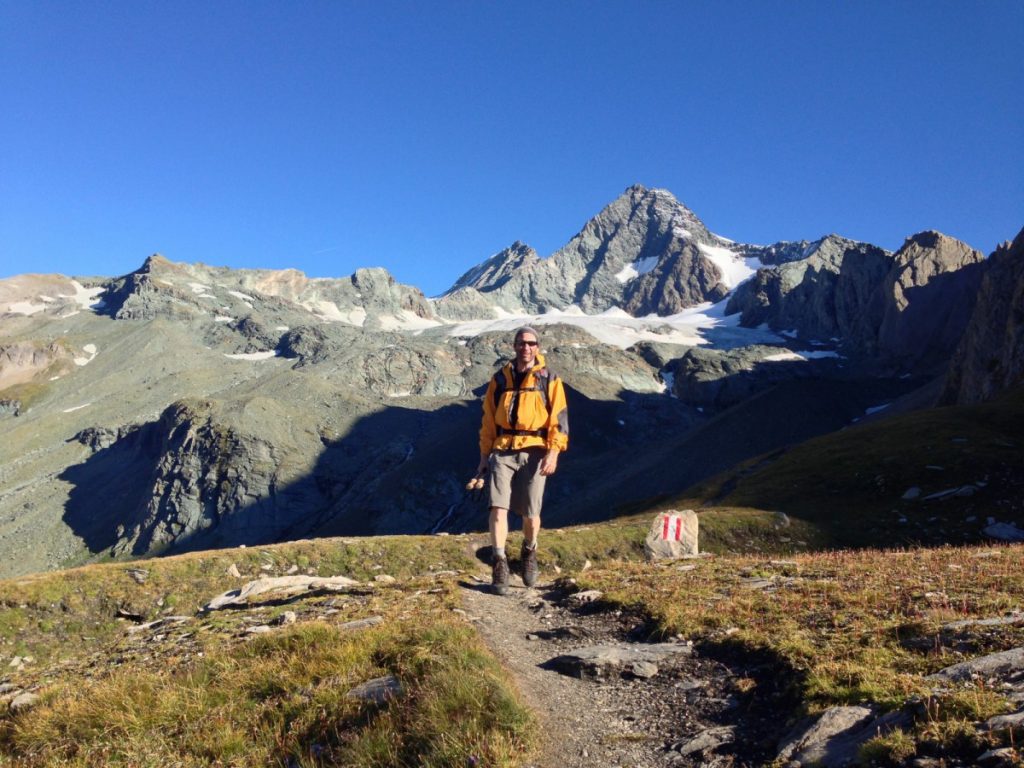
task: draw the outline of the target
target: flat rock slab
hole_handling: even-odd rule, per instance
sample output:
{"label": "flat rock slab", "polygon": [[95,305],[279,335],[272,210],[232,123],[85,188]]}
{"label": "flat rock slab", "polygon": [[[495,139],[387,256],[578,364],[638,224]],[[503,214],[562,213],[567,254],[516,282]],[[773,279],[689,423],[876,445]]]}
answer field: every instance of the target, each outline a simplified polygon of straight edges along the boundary
{"label": "flat rock slab", "polygon": [[318,577],[293,575],[278,577],[265,577],[249,582],[239,589],[229,590],[214,598],[202,608],[202,612],[206,613],[232,605],[245,605],[254,597],[261,595],[272,595],[277,598],[318,591],[339,592],[358,586],[359,582],[344,576]]}
{"label": "flat rock slab", "polygon": [[1005,616],[983,619],[970,619],[944,623],[941,627],[944,630],[954,631],[970,627],[979,627],[1009,625],[1013,624],[1024,623],[1024,612],[1015,611]]}
{"label": "flat rock slab", "polygon": [[893,712],[876,718],[871,709],[858,706],[828,708],[814,723],[798,729],[787,738],[780,749],[777,760],[791,768],[814,766],[818,768],[838,768],[856,764],[860,747],[871,738],[910,724],[910,716],[900,712]]}
{"label": "flat rock slab", "polygon": [[1007,523],[995,523],[984,528],[982,532],[988,536],[1002,541],[1015,542],[1019,542],[1024,541],[1024,530],[1017,528],[1015,525]]}
{"label": "flat rock slab", "polygon": [[692,652],[692,645],[678,643],[603,645],[584,647],[552,659],[543,666],[570,676],[599,678],[619,675],[625,672],[633,674],[638,677],[648,678],[657,673],[657,663],[679,656],[689,656]]}
{"label": "flat rock slab", "polygon": [[955,682],[968,682],[978,677],[1005,679],[1024,671],[1024,646],[1005,651],[980,657],[945,668],[927,678],[931,680]]}
{"label": "flat rock slab", "polygon": [[9,707],[11,712],[17,712],[29,709],[37,704],[41,698],[38,695],[30,692],[23,692],[16,697],[10,702]]}
{"label": "flat rock slab", "polygon": [[401,695],[402,691],[401,683],[396,677],[389,675],[370,680],[348,691],[347,697],[375,704],[384,704],[390,699]]}
{"label": "flat rock slab", "polygon": [[708,729],[699,733],[693,737],[673,746],[672,749],[684,755],[691,755],[697,753],[707,753],[724,744],[734,743],[736,736],[736,730],[734,726],[724,726]]}
{"label": "flat rock slab", "polygon": [[362,619],[349,621],[339,625],[339,629],[349,631],[357,630],[367,628],[378,625],[384,622],[384,618],[378,615]]}
{"label": "flat rock slab", "polygon": [[985,727],[991,731],[1005,730],[1007,729],[1024,730],[1024,710],[1012,714],[996,716],[988,719],[985,723]]}

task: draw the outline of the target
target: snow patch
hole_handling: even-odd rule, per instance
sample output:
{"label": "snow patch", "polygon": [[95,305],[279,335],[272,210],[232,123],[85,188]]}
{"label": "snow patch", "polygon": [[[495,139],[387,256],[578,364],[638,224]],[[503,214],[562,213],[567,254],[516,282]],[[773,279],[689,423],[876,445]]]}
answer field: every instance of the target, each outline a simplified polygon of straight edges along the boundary
{"label": "snow patch", "polygon": [[807,361],[813,359],[839,358],[843,357],[834,351],[820,350],[799,353],[791,351],[782,352],[764,357],[761,361],[768,362],[791,361]]}
{"label": "snow patch", "polygon": [[29,316],[46,309],[46,303],[35,305],[28,301],[9,304],[8,313],[19,314]]}
{"label": "snow patch", "polygon": [[628,264],[614,276],[620,283],[624,284],[641,275],[648,273],[656,267],[659,260],[658,256],[651,256],[638,259]]}
{"label": "snow patch", "polygon": [[275,327],[275,331],[280,331],[285,332],[290,330],[288,326],[279,326]]}
{"label": "snow patch", "polygon": [[277,352],[272,350],[270,351],[248,353],[241,353],[231,354],[225,353],[225,357],[238,360],[260,361],[272,358],[277,356]]}
{"label": "snow patch", "polygon": [[699,242],[698,248],[716,267],[722,275],[722,284],[730,290],[753,276],[762,265],[761,261],[755,257],[743,258],[726,247],[709,246]]}
{"label": "snow patch", "polygon": [[97,351],[97,347],[93,344],[90,343],[83,346],[83,350],[89,357],[74,357],[73,362],[79,366],[84,366],[91,362],[96,357]]}
{"label": "snow patch", "polygon": [[638,272],[634,266],[634,262],[626,265],[624,268],[614,275],[615,279],[622,284],[627,283],[638,276]]}
{"label": "snow patch", "polygon": [[879,412],[889,407],[892,403],[885,403],[877,406],[870,407],[865,410],[865,415],[871,415],[875,413]]}
{"label": "snow patch", "polygon": [[660,375],[663,382],[663,387],[662,391],[663,393],[667,392],[671,397],[676,397],[674,390],[674,380],[675,376],[674,373],[667,371],[663,371]]}
{"label": "snow patch", "polygon": [[71,284],[76,293],[67,295],[63,294],[57,294],[62,298],[69,298],[74,300],[78,305],[84,309],[97,309],[103,307],[105,302],[97,297],[104,292],[104,287],[96,287],[87,289],[76,280],[70,280]]}
{"label": "snow patch", "polygon": [[63,410],[63,413],[70,413],[79,410],[83,409],[92,404],[90,403],[85,404],[66,409]]}
{"label": "snow patch", "polygon": [[192,290],[194,294],[202,294],[210,290],[210,287],[200,283],[192,282],[188,284]]}
{"label": "snow patch", "polygon": [[356,307],[347,312],[342,312],[335,303],[327,300],[319,300],[301,304],[307,309],[329,322],[340,322],[360,327],[364,325],[367,315],[365,309],[361,307]]}
{"label": "snow patch", "polygon": [[245,302],[252,302],[256,300],[252,297],[237,291],[228,291],[229,294]]}
{"label": "snow patch", "polygon": [[415,313],[409,310],[402,310],[396,315],[383,315],[378,318],[382,329],[387,331],[396,330],[420,330],[438,326],[442,324],[441,322],[421,317]]}
{"label": "snow patch", "polygon": [[730,332],[750,338],[748,343],[769,343],[781,341],[774,333],[739,327],[739,313],[725,317],[726,299],[713,305],[707,302],[670,316],[661,317],[653,314],[640,318],[632,317],[618,308],[609,310],[599,315],[585,315],[575,306],[563,311],[553,310],[541,315],[509,315],[493,320],[470,321],[452,324],[449,331],[453,336],[470,337],[493,331],[512,331],[523,325],[537,326],[559,323],[581,327],[601,342],[624,349],[641,341],[654,341],[686,346],[696,346],[708,344],[703,332],[712,329],[729,328]]}
{"label": "snow patch", "polygon": [[221,323],[232,322],[235,318],[228,316],[219,315],[214,318],[216,322]]}

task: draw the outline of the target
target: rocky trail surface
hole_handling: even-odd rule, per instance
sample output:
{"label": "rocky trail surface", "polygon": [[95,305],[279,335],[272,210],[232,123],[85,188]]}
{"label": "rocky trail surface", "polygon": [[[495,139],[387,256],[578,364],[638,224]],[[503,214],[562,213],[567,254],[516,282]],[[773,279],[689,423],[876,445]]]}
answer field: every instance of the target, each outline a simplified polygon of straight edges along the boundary
{"label": "rocky trail surface", "polygon": [[477,582],[463,581],[463,607],[491,650],[507,667],[528,704],[537,714],[540,726],[540,751],[530,768],[580,768],[597,766],[641,768],[669,766],[760,766],[771,760],[774,741],[772,715],[742,693],[749,670],[742,671],[702,656],[682,638],[650,643],[650,629],[641,618],[603,605],[598,595],[586,592],[572,593],[560,584],[542,583],[529,590],[514,576],[509,596],[492,595],[488,581],[481,576]]}

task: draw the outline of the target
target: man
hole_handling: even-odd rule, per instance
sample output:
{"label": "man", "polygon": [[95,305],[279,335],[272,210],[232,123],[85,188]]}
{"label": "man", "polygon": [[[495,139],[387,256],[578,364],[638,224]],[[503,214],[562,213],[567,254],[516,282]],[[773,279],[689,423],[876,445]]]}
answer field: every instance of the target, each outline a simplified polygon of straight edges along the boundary
{"label": "man", "polygon": [[500,595],[508,594],[509,570],[505,547],[508,531],[508,512],[510,508],[523,517],[524,540],[521,555],[523,581],[529,588],[535,584],[538,575],[537,544],[545,479],[556,471],[559,453],[568,447],[568,421],[565,394],[561,380],[547,369],[538,348],[538,332],[530,326],[516,330],[514,338],[515,357],[492,377],[483,401],[483,415],[480,433],[480,458],[478,474],[488,471],[488,488],[490,503],[489,527],[494,558],[492,576],[493,590]]}

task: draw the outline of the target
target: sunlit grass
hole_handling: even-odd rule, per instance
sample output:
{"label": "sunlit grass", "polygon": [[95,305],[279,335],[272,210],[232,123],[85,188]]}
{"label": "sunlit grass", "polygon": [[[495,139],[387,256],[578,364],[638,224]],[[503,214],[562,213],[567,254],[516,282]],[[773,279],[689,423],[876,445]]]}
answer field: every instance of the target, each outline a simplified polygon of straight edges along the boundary
{"label": "sunlit grass", "polygon": [[[490,766],[516,765],[531,745],[532,716],[518,703],[504,673],[479,642],[471,628],[451,614],[449,594],[421,595],[414,608],[397,589],[374,604],[391,618],[374,627],[353,632],[327,620],[308,621],[248,640],[222,636],[208,640],[204,655],[180,666],[120,668],[91,680],[67,680],[47,686],[41,703],[29,713],[0,720],[0,751],[17,765],[30,766],[248,766],[253,765],[464,766],[472,756]],[[388,674],[400,680],[402,692],[384,704],[364,703],[346,695],[355,685]]]}
{"label": "sunlit grass", "polygon": [[[782,561],[744,556],[710,558],[685,564],[656,566],[623,562],[579,575],[580,586],[604,590],[606,600],[652,617],[661,635],[691,638],[709,655],[734,658],[771,656],[786,679],[795,717],[837,705],[869,704],[890,711],[921,701],[916,738],[960,739],[960,723],[981,720],[1007,711],[1008,703],[998,692],[977,687],[942,692],[925,676],[968,658],[1024,645],[1024,624],[946,629],[942,625],[956,620],[992,618],[1024,607],[1024,546],[1005,546],[991,549],[950,547],[904,551],[863,550],[797,555]],[[901,752],[903,741],[893,736],[894,752]]]}

